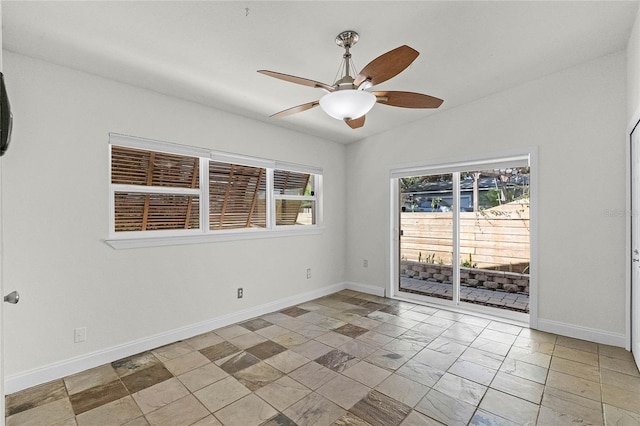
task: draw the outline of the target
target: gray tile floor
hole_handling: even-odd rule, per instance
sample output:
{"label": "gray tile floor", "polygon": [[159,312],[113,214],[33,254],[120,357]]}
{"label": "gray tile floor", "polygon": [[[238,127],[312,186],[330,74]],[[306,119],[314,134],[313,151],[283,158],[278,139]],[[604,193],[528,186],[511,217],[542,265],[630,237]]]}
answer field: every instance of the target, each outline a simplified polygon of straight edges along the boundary
{"label": "gray tile floor", "polygon": [[630,354],[622,349],[545,333],[479,317],[348,291],[342,292],[233,325],[7,396],[7,425],[97,425],[194,425],[198,426],[307,425],[415,426],[420,425],[640,425],[640,375]]}

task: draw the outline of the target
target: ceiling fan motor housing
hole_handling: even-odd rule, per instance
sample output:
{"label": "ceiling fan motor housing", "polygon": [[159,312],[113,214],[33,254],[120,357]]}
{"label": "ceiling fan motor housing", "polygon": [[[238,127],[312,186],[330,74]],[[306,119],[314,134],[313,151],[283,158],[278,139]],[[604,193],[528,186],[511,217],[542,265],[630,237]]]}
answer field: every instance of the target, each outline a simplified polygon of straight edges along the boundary
{"label": "ceiling fan motor housing", "polygon": [[342,31],[335,39],[337,45],[341,47],[346,48],[351,47],[357,43],[359,39],[358,33],[352,30]]}

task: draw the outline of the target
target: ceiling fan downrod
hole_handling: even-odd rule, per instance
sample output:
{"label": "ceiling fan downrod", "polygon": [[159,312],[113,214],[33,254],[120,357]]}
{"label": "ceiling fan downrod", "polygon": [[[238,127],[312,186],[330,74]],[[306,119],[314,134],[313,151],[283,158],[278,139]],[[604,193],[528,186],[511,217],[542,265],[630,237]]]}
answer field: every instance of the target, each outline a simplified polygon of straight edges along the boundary
{"label": "ceiling fan downrod", "polygon": [[359,38],[358,33],[352,30],[348,30],[340,33],[335,40],[337,45],[344,48],[345,50],[343,57],[345,64],[345,70],[344,75],[340,80],[336,81],[337,90],[346,89],[357,89],[353,83],[355,79],[350,75],[351,69],[350,70],[351,58],[350,48],[358,42]]}

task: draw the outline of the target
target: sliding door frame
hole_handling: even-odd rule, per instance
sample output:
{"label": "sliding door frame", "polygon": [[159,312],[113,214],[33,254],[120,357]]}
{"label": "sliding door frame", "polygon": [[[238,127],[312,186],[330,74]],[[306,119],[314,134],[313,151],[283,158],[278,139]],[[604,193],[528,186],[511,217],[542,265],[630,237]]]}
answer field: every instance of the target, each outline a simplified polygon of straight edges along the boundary
{"label": "sliding door frame", "polygon": [[[400,235],[400,200],[399,179],[404,177],[453,172],[490,166],[495,163],[527,160],[530,168],[530,277],[529,300],[529,327],[536,329],[538,325],[538,257],[537,253],[538,241],[538,216],[537,212],[538,200],[538,182],[537,146],[519,149],[508,150],[480,155],[423,161],[415,163],[395,165],[388,168],[389,184],[389,208],[388,212],[389,236],[389,243],[387,251],[388,266],[387,295],[393,299],[410,300],[399,291]],[[506,319],[522,321],[523,314],[517,315],[510,314],[507,310],[488,313],[486,308],[479,308],[467,303],[462,306],[454,302],[458,299],[458,286],[454,285],[453,301],[442,300],[412,295],[411,301],[440,306],[453,310],[460,310],[488,315],[498,315]],[[454,244],[458,244],[459,207],[453,210]],[[454,250],[453,265],[460,265],[459,250]],[[454,191],[455,206],[460,206],[459,191]],[[453,188],[459,188],[458,174],[454,173]],[[458,282],[458,268],[454,268],[454,283]]]}

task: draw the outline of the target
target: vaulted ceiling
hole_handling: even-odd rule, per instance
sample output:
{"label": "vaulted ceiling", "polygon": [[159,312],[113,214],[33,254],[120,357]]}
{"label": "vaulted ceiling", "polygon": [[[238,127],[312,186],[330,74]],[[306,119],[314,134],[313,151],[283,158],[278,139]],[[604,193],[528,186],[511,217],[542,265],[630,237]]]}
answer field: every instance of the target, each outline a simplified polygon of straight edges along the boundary
{"label": "vaulted ceiling", "polygon": [[[105,1],[40,2],[2,1],[3,49],[63,65],[335,141],[347,143],[386,131],[598,57],[625,49],[638,7],[638,1],[339,1]],[[325,92],[263,76],[255,71],[267,69],[332,84],[344,51],[334,43],[335,36],[343,30],[356,30],[361,38],[351,51],[356,67],[361,70],[372,59],[400,45],[407,44],[422,53],[408,69],[375,89],[412,91],[429,94],[446,100],[439,110],[417,110],[375,105],[364,127],[354,130],[317,108],[281,119],[268,117],[275,112],[318,99]]]}

